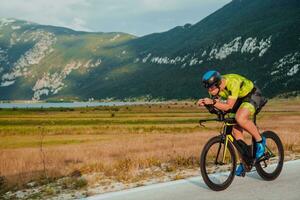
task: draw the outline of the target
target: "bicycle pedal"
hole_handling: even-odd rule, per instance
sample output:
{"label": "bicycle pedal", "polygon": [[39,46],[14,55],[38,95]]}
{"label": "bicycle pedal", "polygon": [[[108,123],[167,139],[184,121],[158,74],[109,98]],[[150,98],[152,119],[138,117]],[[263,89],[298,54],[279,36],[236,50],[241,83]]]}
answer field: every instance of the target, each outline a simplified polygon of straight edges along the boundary
{"label": "bicycle pedal", "polygon": [[246,162],[243,162],[243,167],[244,165],[245,172],[247,172],[251,171],[253,165]]}
{"label": "bicycle pedal", "polygon": [[267,159],[264,155],[259,158],[254,160],[256,161],[254,163],[256,164],[261,162],[262,161],[268,160]]}
{"label": "bicycle pedal", "polygon": [[271,157],[269,153],[267,151],[264,156],[266,158],[264,159],[269,159]]}
{"label": "bicycle pedal", "polygon": [[265,160],[263,161],[264,163],[264,168],[268,167],[267,166],[267,164]]}
{"label": "bicycle pedal", "polygon": [[245,172],[250,172],[252,168],[252,166],[249,166],[245,167]]}
{"label": "bicycle pedal", "polygon": [[247,172],[242,172],[241,177],[245,177],[246,173]]}

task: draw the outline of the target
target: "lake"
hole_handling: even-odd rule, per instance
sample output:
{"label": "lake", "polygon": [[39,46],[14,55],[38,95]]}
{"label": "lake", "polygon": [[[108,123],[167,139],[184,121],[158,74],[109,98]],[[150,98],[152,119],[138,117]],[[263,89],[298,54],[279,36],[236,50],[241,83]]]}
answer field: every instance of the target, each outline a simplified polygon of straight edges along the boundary
{"label": "lake", "polygon": [[82,107],[86,107],[105,106],[117,106],[132,105],[151,104],[156,104],[159,102],[76,102],[68,103],[60,102],[58,103],[0,103],[0,108],[52,108],[58,108],[62,107],[67,108]]}

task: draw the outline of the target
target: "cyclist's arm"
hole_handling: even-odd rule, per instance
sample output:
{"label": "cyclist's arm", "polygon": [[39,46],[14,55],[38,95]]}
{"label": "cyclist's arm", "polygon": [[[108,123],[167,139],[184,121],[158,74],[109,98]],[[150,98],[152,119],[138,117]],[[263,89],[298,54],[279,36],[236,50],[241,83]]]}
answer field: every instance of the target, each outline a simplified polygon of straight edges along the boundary
{"label": "cyclist's arm", "polygon": [[230,96],[228,96],[227,101],[226,103],[218,102],[218,100],[214,106],[218,109],[225,111],[232,109],[236,102],[237,101],[240,90],[240,82],[235,80],[234,80],[229,83],[228,82],[227,86],[226,86],[230,93]]}
{"label": "cyclist's arm", "polygon": [[219,101],[216,101],[215,105],[213,106],[220,110],[227,111],[231,109],[232,109],[235,104],[237,99],[231,98],[229,98],[226,103],[223,103]]}

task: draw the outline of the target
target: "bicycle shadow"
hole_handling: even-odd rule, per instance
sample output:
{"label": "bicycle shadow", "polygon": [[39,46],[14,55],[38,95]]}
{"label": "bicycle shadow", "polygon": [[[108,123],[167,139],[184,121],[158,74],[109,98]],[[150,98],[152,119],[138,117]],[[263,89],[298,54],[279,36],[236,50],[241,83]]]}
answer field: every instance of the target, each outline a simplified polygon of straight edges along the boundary
{"label": "bicycle shadow", "polygon": [[202,178],[201,177],[197,177],[200,178],[198,180],[192,179],[186,179],[186,181],[198,187],[200,187],[207,190],[211,191],[211,189],[204,183]]}
{"label": "bicycle shadow", "polygon": [[246,173],[246,177],[247,177],[258,180],[263,181],[265,181],[256,173],[258,172],[252,172],[250,173]]}
{"label": "bicycle shadow", "polygon": [[[258,174],[259,173],[255,170],[251,171],[250,173],[246,173],[246,176],[257,180],[266,181]],[[268,167],[269,173],[271,169],[271,173],[272,172],[275,170],[275,166],[273,165],[271,165]]]}

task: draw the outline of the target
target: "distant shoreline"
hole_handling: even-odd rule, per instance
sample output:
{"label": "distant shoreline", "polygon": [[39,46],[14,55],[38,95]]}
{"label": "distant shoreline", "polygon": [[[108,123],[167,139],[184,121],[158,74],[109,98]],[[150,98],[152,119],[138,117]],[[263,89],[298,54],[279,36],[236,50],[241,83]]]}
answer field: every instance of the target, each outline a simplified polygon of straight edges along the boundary
{"label": "distant shoreline", "polygon": [[3,109],[32,109],[37,109],[58,108],[78,108],[91,107],[106,106],[110,107],[119,106],[143,105],[150,104],[163,104],[167,102],[44,102],[40,101],[38,102],[18,101],[16,102],[1,102],[0,104],[0,108]]}
{"label": "distant shoreline", "polygon": [[[80,107],[107,106],[115,106],[132,105],[153,104],[160,104],[177,103],[192,102],[196,103],[199,99],[172,99],[168,100],[160,99],[151,99],[147,100],[143,99],[129,99],[125,100],[113,99],[101,99],[99,100],[86,101],[72,100],[0,100],[0,108],[51,108],[47,105],[53,105],[53,107],[66,107],[70,108],[75,107]],[[295,97],[291,97],[287,98],[281,97],[276,97],[268,100],[271,101],[283,101],[288,100],[292,101],[294,100],[298,100],[300,99],[299,95]],[[64,106],[65,103],[68,106]],[[82,106],[77,106],[77,105],[81,105]]]}
{"label": "distant shoreline", "polygon": [[199,99],[172,99],[168,100],[162,99],[101,99],[99,100],[94,100],[90,101],[86,100],[87,101],[81,100],[0,100],[0,104],[6,103],[17,104],[30,104],[49,103],[113,103],[118,102],[131,103],[159,103],[178,102],[187,102],[196,101]]}

